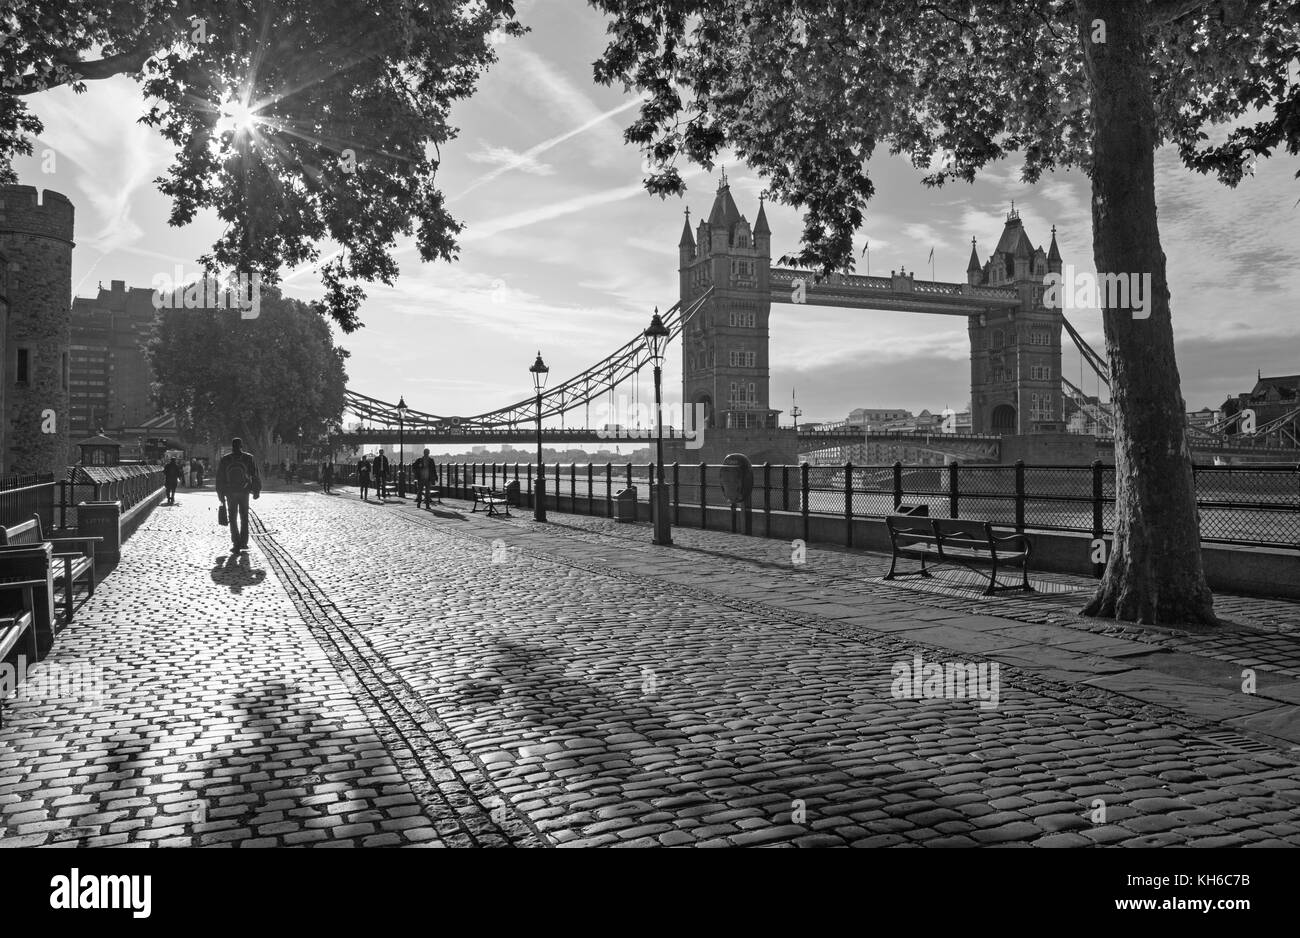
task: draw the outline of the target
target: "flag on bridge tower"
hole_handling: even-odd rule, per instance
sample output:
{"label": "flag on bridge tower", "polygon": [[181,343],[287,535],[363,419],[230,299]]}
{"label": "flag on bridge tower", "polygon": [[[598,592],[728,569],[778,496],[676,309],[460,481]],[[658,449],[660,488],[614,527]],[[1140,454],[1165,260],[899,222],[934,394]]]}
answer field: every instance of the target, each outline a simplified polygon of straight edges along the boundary
{"label": "flag on bridge tower", "polygon": [[934,247],[932,246],[929,256],[929,261],[932,267],[932,282],[935,281],[934,262]]}

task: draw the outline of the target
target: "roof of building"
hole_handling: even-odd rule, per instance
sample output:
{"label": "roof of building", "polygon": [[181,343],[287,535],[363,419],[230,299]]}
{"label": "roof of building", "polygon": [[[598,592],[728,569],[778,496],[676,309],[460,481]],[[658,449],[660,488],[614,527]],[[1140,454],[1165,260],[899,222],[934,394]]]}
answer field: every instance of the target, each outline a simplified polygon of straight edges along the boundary
{"label": "roof of building", "polygon": [[725,175],[719,186],[708,220],[709,225],[730,229],[741,220],[741,216],[729,189],[729,185],[725,180]]}
{"label": "roof of building", "polygon": [[1017,256],[1032,256],[1036,250],[1029,240],[1018,214],[1013,212],[1007,219],[1004,229],[995,251],[997,253],[1011,254]]}
{"label": "roof of building", "polygon": [[755,223],[754,230],[754,235],[770,235],[770,229],[765,211],[765,206],[760,198],[760,209]]}
{"label": "roof of building", "polygon": [[107,446],[122,446],[119,442],[100,433],[77,442],[73,445],[80,446],[90,445]]}

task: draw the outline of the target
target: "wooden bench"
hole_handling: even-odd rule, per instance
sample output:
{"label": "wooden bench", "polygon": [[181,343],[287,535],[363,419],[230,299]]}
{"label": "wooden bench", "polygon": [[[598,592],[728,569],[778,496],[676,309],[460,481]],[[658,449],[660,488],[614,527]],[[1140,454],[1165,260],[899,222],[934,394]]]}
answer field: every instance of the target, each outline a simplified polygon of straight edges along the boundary
{"label": "wooden bench", "polygon": [[[18,577],[0,577],[0,593],[16,591],[22,594],[22,606],[19,610],[0,613],[0,662],[4,661],[22,641],[23,647],[20,653],[25,654],[29,663],[38,662],[39,656],[35,625],[35,588],[47,586],[43,579],[25,580]],[[0,696],[0,727],[3,727],[3,698]]]}
{"label": "wooden bench", "polygon": [[[885,518],[890,537],[892,550],[891,567],[885,579],[894,580],[897,561],[900,557],[919,559],[921,563],[920,576],[931,577],[925,562],[952,563],[964,566],[991,566],[989,584],[984,594],[991,595],[998,591],[1016,589],[1032,592],[1027,573],[1027,563],[1033,546],[1027,536],[1018,533],[996,534],[990,522],[894,515]],[[1013,566],[1017,564],[1021,567],[1022,585],[1002,585],[997,578],[999,565]]]}
{"label": "wooden bench", "polygon": [[486,504],[488,516],[500,515],[496,506],[505,506],[505,514],[509,518],[509,505],[508,500],[504,492],[494,490],[487,486],[473,485],[471,489],[473,497],[472,513],[476,512],[478,503]]}
{"label": "wooden bench", "polygon": [[[51,563],[50,576],[54,587],[63,586],[66,621],[71,622],[74,616],[74,589],[77,580],[85,580],[89,597],[93,595],[96,581],[95,558],[95,544],[102,542],[102,537],[75,536],[67,537],[47,537],[43,529],[39,515],[34,515],[31,520],[9,528],[0,527],[0,547],[32,547],[48,542],[53,548],[52,559],[61,562],[62,570],[58,570],[55,564]],[[6,554],[0,553],[0,561]]]}

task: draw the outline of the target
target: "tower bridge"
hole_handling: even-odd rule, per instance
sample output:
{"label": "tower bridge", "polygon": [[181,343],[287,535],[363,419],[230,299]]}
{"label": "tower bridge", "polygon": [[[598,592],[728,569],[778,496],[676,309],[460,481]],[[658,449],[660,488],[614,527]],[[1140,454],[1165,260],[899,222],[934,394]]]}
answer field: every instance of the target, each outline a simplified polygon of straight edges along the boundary
{"label": "tower bridge", "polygon": [[[1109,385],[1107,365],[1057,309],[1044,305],[1045,278],[1064,269],[1053,226],[1048,248],[1033,244],[1013,206],[994,249],[982,260],[974,237],[965,283],[918,280],[912,272],[891,271],[889,276],[828,275],[771,266],[771,233],[762,199],[753,225],[739,210],[723,174],[708,216],[692,229],[688,207],[679,242],[679,298],[662,317],[671,339],[681,337],[683,411],[702,413],[703,450],[686,447],[691,428],[665,428],[673,459],[715,461],[728,451],[745,452],[757,461],[794,461],[800,453],[822,452],[827,456],[905,452],[940,458],[987,462],[1008,459],[1003,440],[1065,439],[1066,399],[1081,407],[1089,400],[1062,373],[1063,331],[1100,379]],[[971,432],[967,434],[867,433],[861,429],[840,427],[780,428],[770,394],[772,304],[894,311],[964,317],[970,344]],[[399,408],[389,402],[348,391],[346,408],[371,427],[335,436],[342,444],[393,443],[406,436],[414,443],[535,442],[538,401],[533,394],[502,408],[464,418]],[[652,361],[647,341],[639,333],[620,349],[542,395],[542,421],[564,420],[636,376]],[[1300,460],[1300,445],[1270,424],[1253,436],[1188,431],[1193,448],[1219,458],[1265,452],[1276,460]],[[617,438],[585,424],[544,428],[543,441],[631,443],[647,437]],[[1098,424],[1111,428],[1100,411]]]}

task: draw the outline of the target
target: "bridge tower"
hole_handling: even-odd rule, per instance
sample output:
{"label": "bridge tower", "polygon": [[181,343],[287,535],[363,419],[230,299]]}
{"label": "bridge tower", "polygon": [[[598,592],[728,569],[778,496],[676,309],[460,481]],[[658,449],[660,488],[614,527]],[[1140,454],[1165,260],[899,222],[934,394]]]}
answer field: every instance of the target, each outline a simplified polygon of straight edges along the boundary
{"label": "bridge tower", "polygon": [[700,221],[692,236],[688,208],[679,245],[680,297],[683,308],[711,285],[715,292],[685,327],[682,336],[683,404],[704,404],[707,416],[706,427],[741,431],[776,429],[779,412],[769,405],[770,230],[762,202],[753,228],[734,202],[724,171],[708,219]]}
{"label": "bridge tower", "polygon": [[973,432],[1009,435],[1062,432],[1065,428],[1064,402],[1061,387],[1062,311],[1043,307],[1044,279],[1049,272],[1061,273],[1062,262],[1053,226],[1049,251],[1032,246],[1013,203],[997,246],[982,265],[974,238],[967,274],[969,285],[1014,288],[1020,293],[1020,307],[971,315],[968,328],[971,347],[971,400]]}

